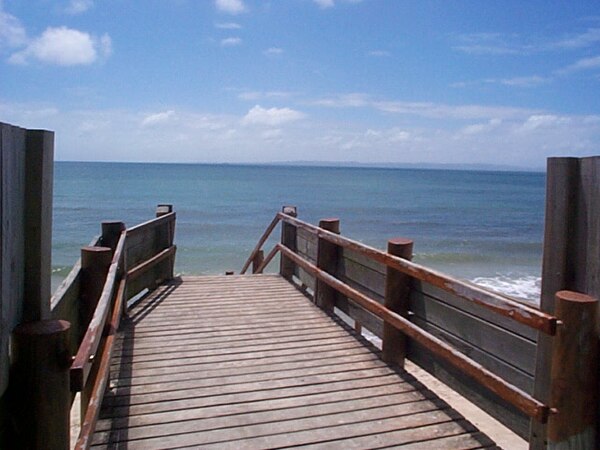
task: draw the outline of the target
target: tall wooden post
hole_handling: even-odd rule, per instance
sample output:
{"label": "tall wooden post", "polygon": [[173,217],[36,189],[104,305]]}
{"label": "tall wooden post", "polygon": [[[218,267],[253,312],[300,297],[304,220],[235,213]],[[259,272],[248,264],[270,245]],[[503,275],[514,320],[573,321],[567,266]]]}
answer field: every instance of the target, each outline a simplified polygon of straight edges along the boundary
{"label": "tall wooden post", "polygon": [[28,130],[26,136],[25,175],[25,271],[23,321],[32,321],[50,318],[52,216],[54,132],[39,130]]}
{"label": "tall wooden post", "polygon": [[[336,274],[339,258],[340,250],[338,246],[322,238],[319,238],[317,248],[317,266],[321,269],[333,275]],[[317,305],[325,311],[329,313],[333,313],[336,302],[337,295],[337,291],[317,278],[315,293],[315,300]],[[319,221],[319,227],[333,233],[340,234],[340,220],[337,218],[327,218]]]}
{"label": "tall wooden post", "polygon": [[560,291],[556,294],[555,314],[562,323],[558,328],[553,344],[550,390],[550,405],[558,409],[558,413],[550,416],[548,424],[548,449],[561,449],[580,450],[595,449],[596,427],[596,416],[598,405],[598,337],[597,329],[598,311],[598,300],[592,297],[569,291]]}
{"label": "tall wooden post", "polygon": [[[600,156],[586,158],[549,158],[547,166],[546,207],[540,309],[551,314],[555,313],[555,296],[558,291],[569,290],[600,298],[600,198]],[[552,347],[553,338],[541,333],[538,337],[534,391],[534,397],[548,404],[550,397],[550,378]],[[546,449],[546,427],[532,420],[530,435],[530,448],[538,450]]]}
{"label": "tall wooden post", "polygon": [[253,274],[257,273],[259,267],[260,267],[264,260],[264,251],[262,250],[258,250],[254,256],[253,260],[252,261],[252,272]]}
{"label": "tall wooden post", "polygon": [[[407,316],[411,281],[410,277],[387,266],[386,272],[385,291],[385,305],[388,309],[404,316]],[[395,328],[384,321],[383,330],[382,357],[384,361],[404,367],[404,363],[407,352],[407,340],[405,335]],[[396,238],[388,241],[387,252],[390,254],[404,259],[411,260],[413,251],[413,240],[402,238]]]}
{"label": "tall wooden post", "polygon": [[85,333],[92,317],[97,304],[103,289],[108,271],[111,264],[112,254],[111,247],[89,246],[81,248],[81,272],[80,305],[80,319],[81,329],[79,330],[78,343]]}
{"label": "tall wooden post", "polygon": [[[155,270],[156,274],[156,280],[171,280],[174,276],[174,268],[175,256],[174,254],[164,262],[158,265]],[[174,244],[175,223],[171,222],[165,229],[165,232],[160,234],[159,241],[159,247],[162,249],[168,248]],[[156,216],[157,218],[173,212],[173,204],[158,204],[156,210]]]}
{"label": "tall wooden post", "polygon": [[[297,242],[296,238],[297,232],[296,227],[282,221],[281,232],[281,244],[296,252],[297,248]],[[295,263],[282,255],[280,259],[280,275],[287,279],[291,280],[295,272]],[[281,211],[285,214],[295,218],[297,217],[297,208],[294,206],[284,206]]]}
{"label": "tall wooden post", "polygon": [[101,237],[102,246],[111,248],[113,254],[119,241],[121,234],[126,228],[124,223],[119,221],[103,221],[101,224],[101,228],[102,232]]}
{"label": "tall wooden post", "polygon": [[68,450],[70,443],[70,411],[71,401],[69,371],[70,359],[68,338],[70,326],[68,322],[60,320],[46,320],[27,323],[17,326],[13,333],[12,349],[13,355],[13,367],[12,380],[14,380],[16,400],[13,405],[17,413],[17,440],[15,448],[21,448],[41,450]]}

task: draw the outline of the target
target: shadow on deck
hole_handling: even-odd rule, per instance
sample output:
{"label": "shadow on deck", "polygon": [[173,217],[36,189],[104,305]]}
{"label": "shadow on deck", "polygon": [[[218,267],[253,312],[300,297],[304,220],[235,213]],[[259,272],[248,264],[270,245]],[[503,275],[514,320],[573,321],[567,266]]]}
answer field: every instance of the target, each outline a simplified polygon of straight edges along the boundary
{"label": "shadow on deck", "polygon": [[326,448],[373,448],[400,446],[407,448],[467,449],[496,447],[491,440],[405,371],[393,369],[380,360],[378,350],[338,319],[325,313],[279,275],[255,275],[251,276],[212,276],[177,279],[158,288],[129,311],[112,359],[110,388],[105,397],[92,444],[93,448],[151,449],[156,448],[269,448],[299,446]]}

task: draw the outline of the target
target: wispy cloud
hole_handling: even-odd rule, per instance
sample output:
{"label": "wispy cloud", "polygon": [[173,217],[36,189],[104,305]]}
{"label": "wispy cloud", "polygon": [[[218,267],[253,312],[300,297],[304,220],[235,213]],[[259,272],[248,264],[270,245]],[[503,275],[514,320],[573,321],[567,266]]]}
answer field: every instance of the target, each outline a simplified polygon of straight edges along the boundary
{"label": "wispy cloud", "polygon": [[510,87],[527,88],[533,88],[553,81],[551,77],[544,77],[536,75],[531,76],[526,76],[507,78],[490,78],[482,80],[464,81],[452,83],[450,86],[456,88],[465,88],[467,87],[485,84],[497,84]]}
{"label": "wispy cloud", "polygon": [[276,56],[280,55],[284,53],[284,50],[278,47],[270,47],[264,51],[264,54],[268,56]]}
{"label": "wispy cloud", "polygon": [[27,41],[27,34],[25,29],[19,20],[15,17],[3,11],[1,1],[0,4],[0,48],[5,47],[11,48],[18,47],[25,45]]}
{"label": "wispy cloud", "polygon": [[488,33],[475,33],[456,36],[457,44],[452,47],[454,50],[473,55],[526,55],[547,52],[573,50],[591,47],[600,42],[600,28],[589,28],[583,32],[566,35],[560,37],[533,38],[516,34]]}
{"label": "wispy cloud", "polygon": [[242,39],[238,37],[230,37],[221,40],[220,45],[224,47],[229,47],[238,46],[242,44]]}
{"label": "wispy cloud", "polygon": [[241,29],[242,27],[240,24],[232,22],[228,22],[226,23],[216,23],[215,26],[216,28],[221,29],[233,30],[236,29]]}
{"label": "wispy cloud", "polygon": [[141,122],[141,126],[144,127],[154,126],[168,122],[175,116],[175,111],[171,110],[147,115]]}
{"label": "wispy cloud", "polygon": [[218,11],[229,14],[235,15],[246,12],[248,9],[243,0],[215,0],[215,5]]}
{"label": "wispy cloud", "polygon": [[260,91],[244,91],[239,94],[238,97],[240,100],[249,101],[256,101],[262,99],[271,99],[275,98],[279,99],[288,98],[296,95],[296,93],[287,91],[268,91],[264,92]]}
{"label": "wispy cloud", "polygon": [[242,120],[242,123],[246,125],[257,125],[278,126],[283,124],[300,120],[304,118],[305,114],[299,111],[288,108],[277,108],[273,107],[268,109],[264,108],[259,105],[256,105],[249,110]]}
{"label": "wispy cloud", "polygon": [[600,69],[600,56],[590,57],[581,59],[570,65],[561,69],[557,70],[556,73],[560,75],[565,75],[577,72],[589,70]]}
{"label": "wispy cloud", "polygon": [[93,0],[71,0],[65,9],[66,14],[75,15],[80,14],[85,12],[92,8],[94,4]]}

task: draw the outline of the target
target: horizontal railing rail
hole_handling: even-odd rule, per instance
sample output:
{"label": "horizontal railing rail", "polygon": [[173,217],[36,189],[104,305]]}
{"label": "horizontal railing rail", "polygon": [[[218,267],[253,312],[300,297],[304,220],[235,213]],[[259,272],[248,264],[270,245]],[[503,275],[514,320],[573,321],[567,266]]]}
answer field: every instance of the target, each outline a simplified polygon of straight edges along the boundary
{"label": "horizontal railing rail", "polygon": [[436,271],[395,256],[340,235],[336,234],[282,213],[278,213],[277,217],[282,221],[308,231],[320,238],[344,248],[361,253],[371,259],[419,280],[424,281],[471,302],[475,303],[503,316],[507,317],[552,336],[556,333],[557,321],[555,317],[536,309],[453,278]]}
{"label": "horizontal railing rail", "polygon": [[[161,205],[157,210],[157,217],[128,229],[118,222],[103,222],[103,232],[116,226],[119,231],[118,238],[108,232],[106,236],[97,237],[83,250],[102,253],[110,250],[112,254],[109,267],[102,280],[101,291],[94,304],[93,311],[88,323],[81,323],[79,309],[84,307],[80,298],[91,290],[85,285],[95,282],[87,277],[81,261],[77,262],[52,299],[52,318],[74,321],[76,330],[82,328],[86,331],[79,339],[77,330],[72,335],[74,354],[70,368],[72,400],[76,392],[81,392],[82,423],[75,448],[83,450],[90,447],[93,433],[99,416],[102,399],[109,379],[110,364],[117,332],[129,298],[139,293],[154,288],[157,283],[173,277],[173,264],[177,247],[173,243],[176,216],[170,205]],[[113,248],[98,247],[112,242]],[[133,292],[129,292],[128,287],[132,284],[136,285]],[[130,242],[134,245],[133,251]]]}
{"label": "horizontal railing rail", "polygon": [[511,404],[527,415],[543,423],[547,421],[550,410],[549,406],[542,403],[523,391],[499,377],[479,364],[453,348],[443,341],[423,330],[400,315],[390,310],[383,305],[327,273],[281,244],[276,244],[274,252],[278,251],[298,265],[342,294],[350,298],[372,313],[376,315],[424,346],[443,359],[472,378],[507,402]]}

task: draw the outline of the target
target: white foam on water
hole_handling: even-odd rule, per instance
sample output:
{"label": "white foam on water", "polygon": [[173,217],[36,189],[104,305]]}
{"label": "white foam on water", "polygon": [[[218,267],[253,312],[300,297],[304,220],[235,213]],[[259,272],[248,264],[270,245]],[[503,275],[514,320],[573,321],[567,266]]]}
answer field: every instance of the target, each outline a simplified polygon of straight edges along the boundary
{"label": "white foam on water", "polygon": [[539,304],[541,288],[541,278],[531,275],[517,276],[509,274],[510,275],[498,275],[494,277],[478,277],[471,280],[474,283],[487,289],[518,299],[527,301],[535,304]]}

